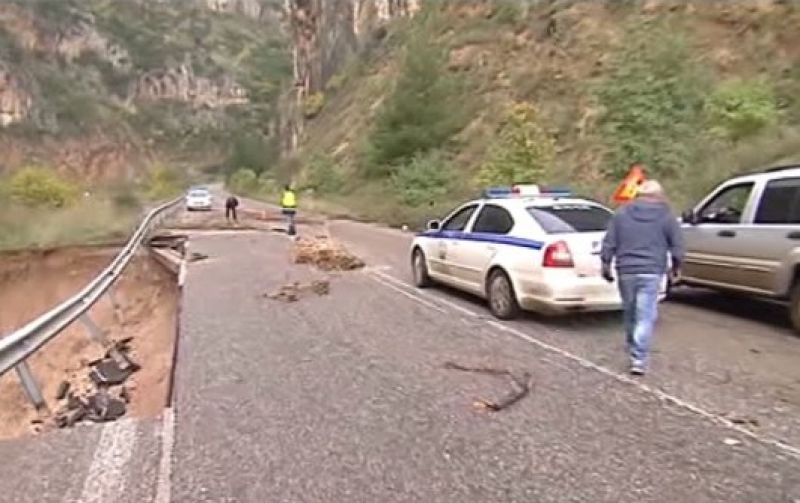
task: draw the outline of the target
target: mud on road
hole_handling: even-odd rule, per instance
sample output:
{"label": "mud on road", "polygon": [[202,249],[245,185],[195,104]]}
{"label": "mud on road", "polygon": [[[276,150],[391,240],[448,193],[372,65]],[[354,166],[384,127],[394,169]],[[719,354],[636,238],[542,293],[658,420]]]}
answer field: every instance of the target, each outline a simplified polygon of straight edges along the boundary
{"label": "mud on road", "polygon": [[[131,395],[127,414],[137,417],[150,417],[159,414],[164,408],[170,371],[176,319],[177,293],[175,278],[145,252],[141,252],[132,262],[113,289],[120,309],[116,315],[111,302],[106,295],[88,313],[113,341],[130,338],[130,357],[142,367],[125,383]],[[0,254],[0,333],[7,334],[71,296],[84,286],[112,260],[118,249],[106,247],[67,248],[44,251],[29,251]],[[85,391],[88,363],[104,356],[105,350],[91,340],[81,323],[75,323],[27,360],[50,408],[58,406],[55,398],[60,384],[65,380],[71,382],[76,391]],[[31,423],[39,416],[27,400],[14,371],[0,377],[0,439],[22,436],[51,428],[49,419],[40,425]]]}

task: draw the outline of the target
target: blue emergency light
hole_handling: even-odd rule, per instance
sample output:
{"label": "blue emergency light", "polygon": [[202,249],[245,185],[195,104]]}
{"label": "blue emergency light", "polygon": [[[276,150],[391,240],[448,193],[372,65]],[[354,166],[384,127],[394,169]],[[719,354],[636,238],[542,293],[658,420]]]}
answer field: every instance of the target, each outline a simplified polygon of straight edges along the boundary
{"label": "blue emergency light", "polygon": [[499,199],[517,197],[534,197],[538,196],[557,197],[568,197],[573,194],[570,189],[565,187],[541,187],[531,184],[525,185],[503,186],[489,187],[483,191],[483,198],[490,199]]}

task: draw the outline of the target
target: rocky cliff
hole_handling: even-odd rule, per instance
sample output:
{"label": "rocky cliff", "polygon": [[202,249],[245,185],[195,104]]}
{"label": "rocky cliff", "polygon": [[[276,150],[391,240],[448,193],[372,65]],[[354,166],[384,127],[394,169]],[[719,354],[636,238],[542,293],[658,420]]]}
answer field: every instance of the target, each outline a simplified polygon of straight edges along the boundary
{"label": "rocky cliff", "polygon": [[296,149],[303,129],[303,100],[321,90],[351,54],[357,52],[372,41],[384,37],[386,23],[398,18],[413,16],[420,8],[422,0],[286,0],[287,29],[291,41],[292,51],[294,86],[282,100],[282,131],[284,150],[290,152]]}
{"label": "rocky cliff", "polygon": [[[90,159],[118,144],[118,154],[98,156],[111,162],[109,177],[131,171],[124,165],[132,156],[143,155],[150,157],[164,151],[171,156],[195,155],[200,158],[225,154],[226,136],[239,128],[264,131],[273,119],[274,104],[289,73],[289,58],[282,25],[284,13],[281,0],[8,0],[0,3],[0,142],[14,151],[0,162],[0,171],[29,162],[55,163],[57,168],[75,164],[85,157],[88,171],[96,172]],[[86,144],[86,156],[82,156],[75,145]]]}

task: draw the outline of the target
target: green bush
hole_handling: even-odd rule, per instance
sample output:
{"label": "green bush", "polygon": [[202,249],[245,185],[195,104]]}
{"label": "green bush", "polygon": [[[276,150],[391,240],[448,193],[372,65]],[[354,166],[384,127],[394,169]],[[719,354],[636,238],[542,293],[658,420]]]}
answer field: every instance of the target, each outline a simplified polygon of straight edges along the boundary
{"label": "green bush", "polygon": [[317,155],[310,160],[306,171],[307,174],[304,186],[317,192],[323,194],[330,194],[340,192],[344,185],[344,180],[342,176],[336,169],[334,162],[329,156]]}
{"label": "green bush", "polygon": [[53,171],[44,167],[29,166],[18,171],[11,176],[8,189],[9,195],[14,202],[28,206],[65,207],[73,203],[77,198],[79,190],[77,186],[61,178]]}
{"label": "green bush", "polygon": [[539,123],[536,109],[531,103],[516,103],[510,111],[495,143],[490,147],[486,162],[480,168],[478,180],[482,186],[499,185],[509,185],[517,183],[539,183],[549,170],[555,155],[554,141]]}
{"label": "green bush", "polygon": [[450,184],[454,177],[452,170],[440,154],[435,152],[430,152],[426,154],[417,154],[407,163],[398,168],[392,177],[392,184],[397,192],[403,204],[413,207],[418,207],[432,204],[446,196],[450,188]]}
{"label": "green bush", "polygon": [[232,139],[232,149],[228,159],[227,164],[230,168],[238,169],[242,167],[246,167],[253,170],[257,175],[270,169],[277,161],[278,152],[274,143],[268,138],[258,132],[239,130]]}
{"label": "green bush", "polygon": [[657,175],[666,177],[678,175],[691,165],[694,146],[700,143],[704,128],[702,112],[705,96],[704,75],[700,66],[693,60],[691,51],[681,35],[668,25],[650,25],[632,29],[623,41],[622,47],[612,59],[612,72],[595,88],[596,98],[603,108],[599,123],[608,152],[604,168],[605,174],[613,179],[622,176],[632,162],[642,162]]}
{"label": "green bush", "polygon": [[258,175],[254,170],[246,168],[240,168],[231,175],[228,181],[228,187],[234,192],[241,194],[251,194],[257,190],[258,186]]}
{"label": "green bush", "polygon": [[405,50],[402,70],[393,91],[377,115],[374,128],[368,138],[367,157],[367,175],[375,177],[391,175],[396,167],[407,162],[417,154],[439,148],[465,125],[467,117],[464,108],[461,84],[446,72],[447,55],[437,42],[427,24],[423,24],[412,32]]}
{"label": "green bush", "polygon": [[183,188],[184,182],[181,175],[177,170],[161,165],[156,165],[150,169],[146,184],[146,194],[149,199],[154,200],[160,200],[169,198],[178,195]]}
{"label": "green bush", "polygon": [[305,97],[303,101],[303,114],[306,119],[311,119],[317,116],[322,110],[325,104],[325,95],[321,92],[316,92]]}
{"label": "green bush", "polygon": [[491,18],[501,24],[506,25],[514,25],[522,19],[523,13],[519,1],[511,0],[500,0],[496,5],[491,15]]}
{"label": "green bush", "polygon": [[706,103],[705,110],[713,132],[722,137],[735,141],[754,135],[768,126],[773,125],[777,122],[779,115],[776,99],[769,84],[763,80],[745,80],[735,79],[723,83],[715,90]]}

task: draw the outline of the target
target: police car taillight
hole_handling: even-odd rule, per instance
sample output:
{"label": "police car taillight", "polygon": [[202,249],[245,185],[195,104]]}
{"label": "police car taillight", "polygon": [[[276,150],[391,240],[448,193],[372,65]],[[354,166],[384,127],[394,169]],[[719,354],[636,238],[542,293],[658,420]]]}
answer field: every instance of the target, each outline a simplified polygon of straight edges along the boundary
{"label": "police car taillight", "polygon": [[558,241],[547,246],[544,252],[543,263],[543,267],[556,268],[569,268],[574,267],[574,264],[571,252],[566,242],[562,241]]}

